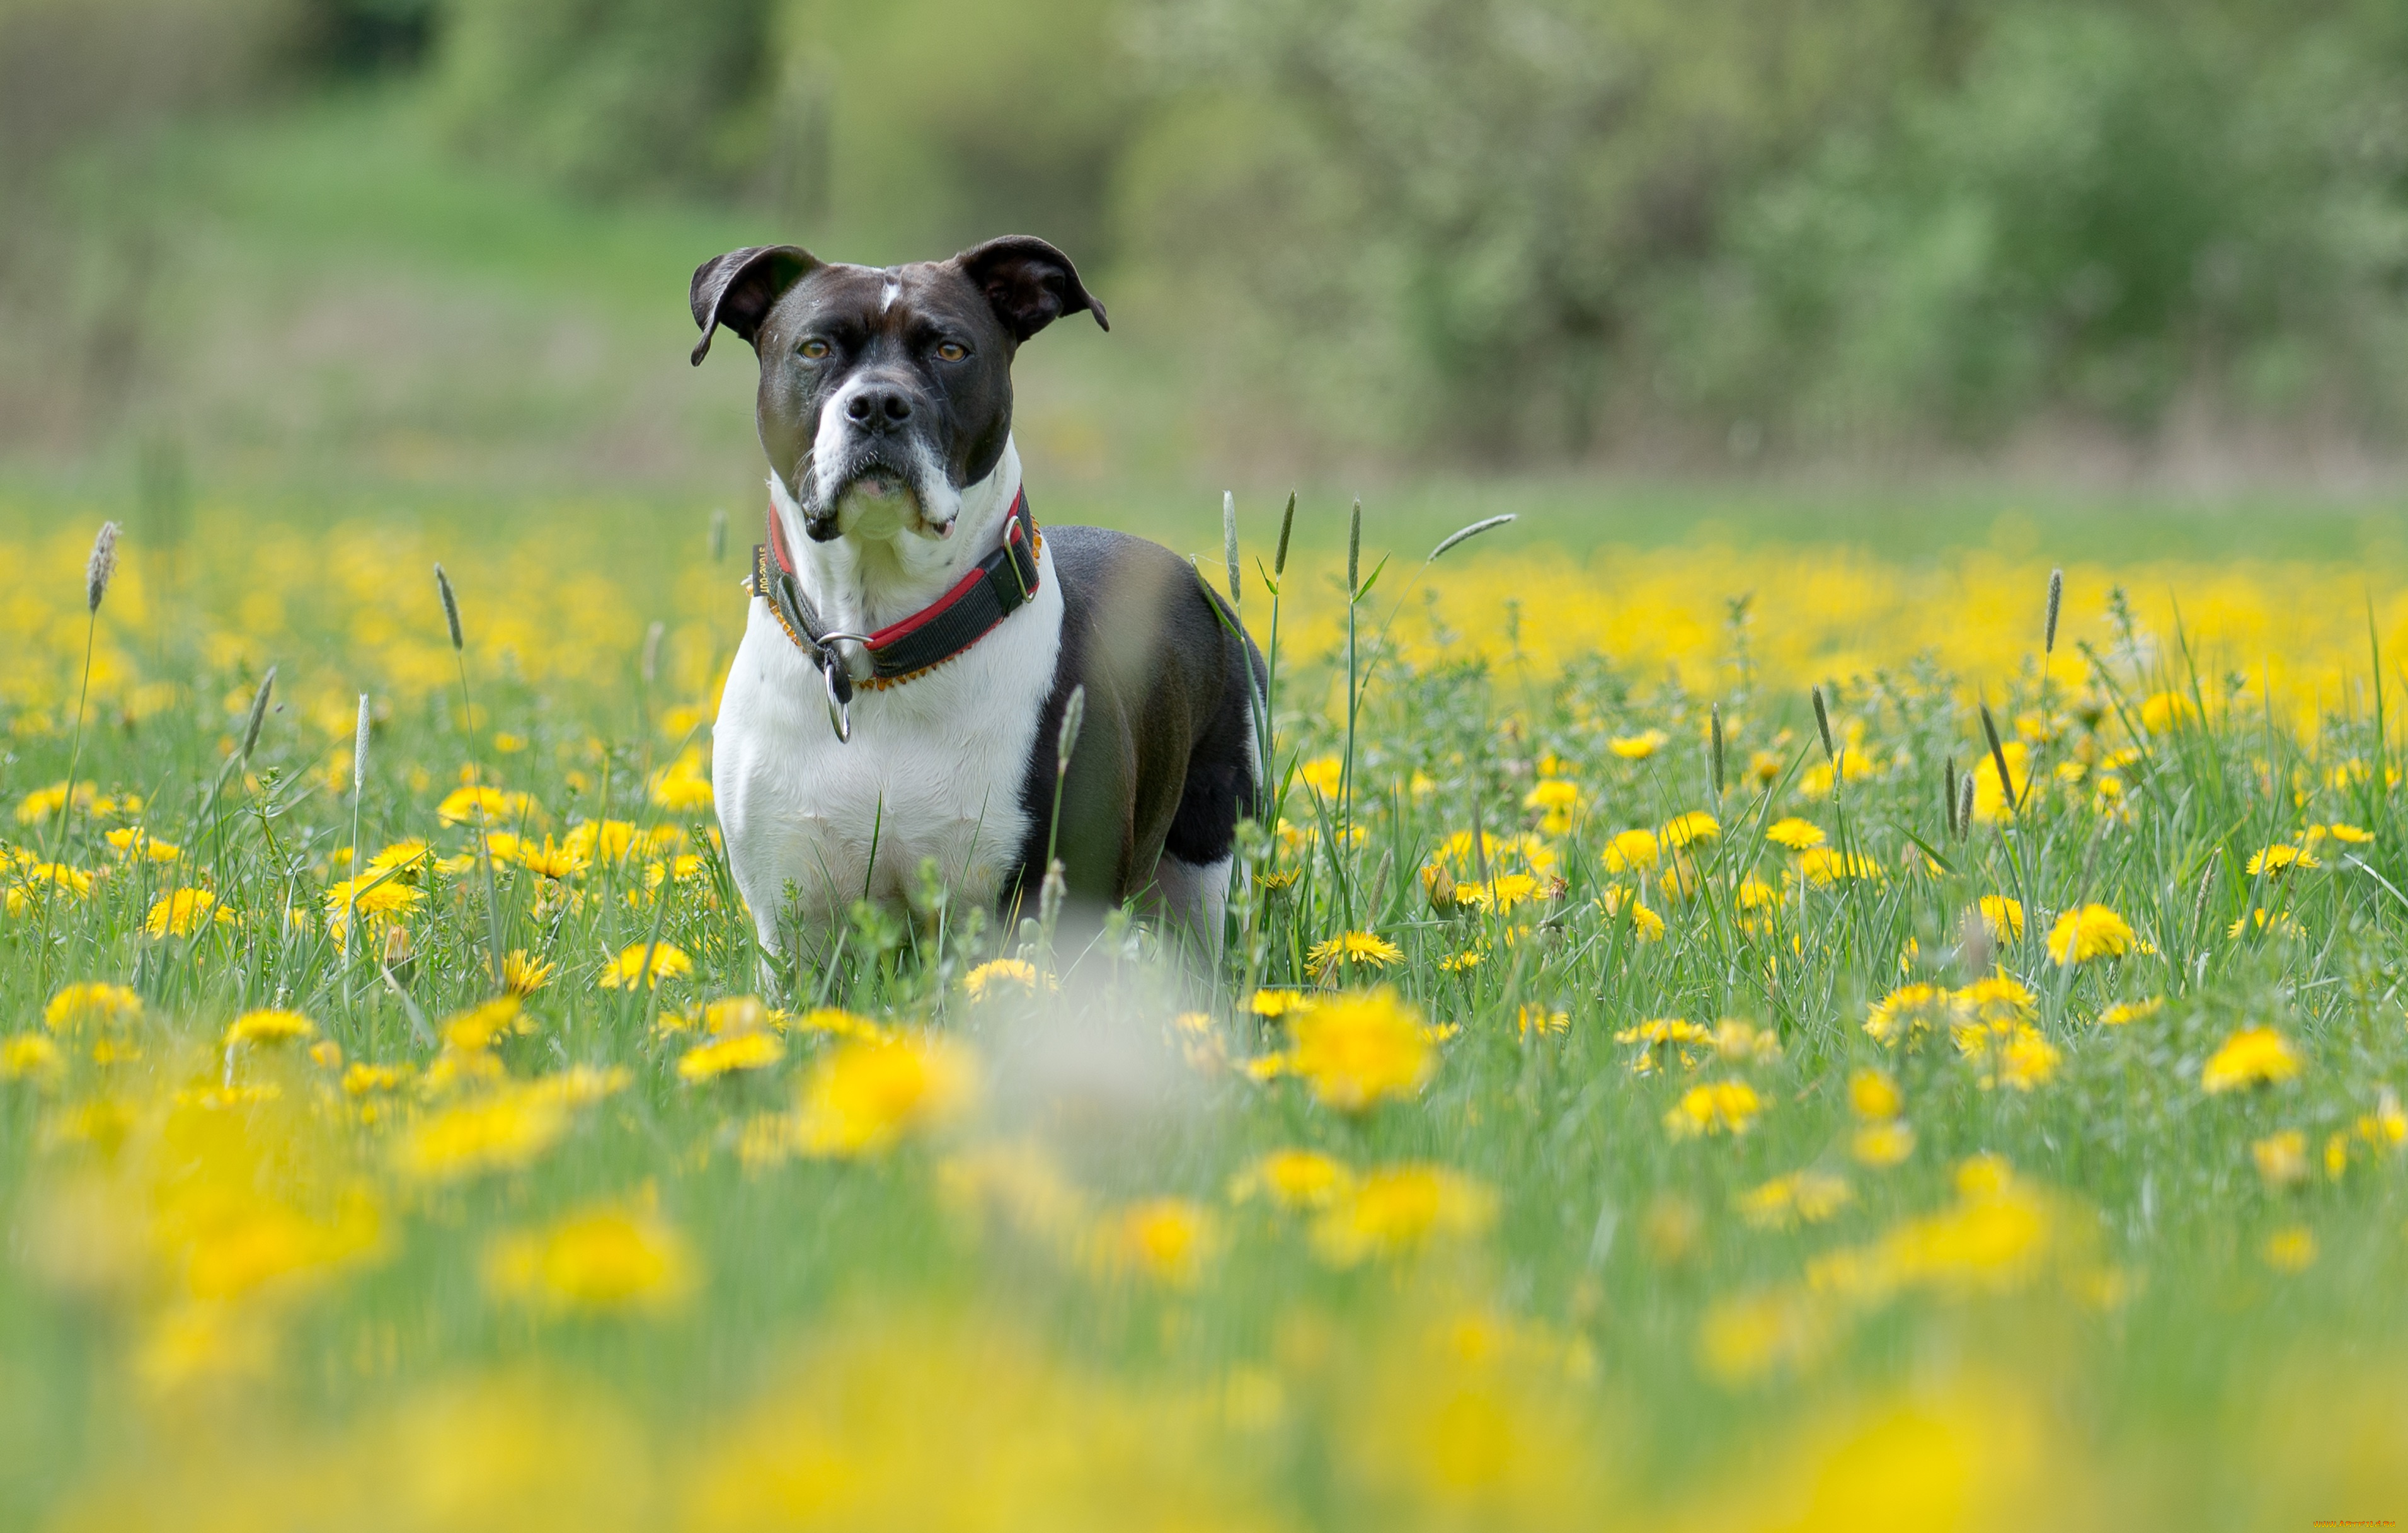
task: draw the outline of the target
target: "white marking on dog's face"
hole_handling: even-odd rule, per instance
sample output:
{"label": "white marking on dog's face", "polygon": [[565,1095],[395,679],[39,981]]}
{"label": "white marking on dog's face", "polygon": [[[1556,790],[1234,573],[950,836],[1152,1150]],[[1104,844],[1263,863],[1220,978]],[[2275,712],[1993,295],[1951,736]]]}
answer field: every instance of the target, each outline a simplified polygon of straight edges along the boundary
{"label": "white marking on dog's face", "polygon": [[[924,438],[916,434],[886,439],[874,449],[862,446],[849,428],[847,411],[853,398],[875,380],[854,379],[837,391],[824,404],[807,470],[810,480],[801,498],[814,508],[834,508],[838,536],[869,541],[887,541],[907,533],[936,539],[949,537],[962,509],[962,495]],[[861,471],[866,455],[878,460],[868,473]]]}
{"label": "white marking on dog's face", "polygon": [[888,268],[885,273],[881,303],[882,313],[891,310],[900,294],[901,287],[900,272],[895,268]]}

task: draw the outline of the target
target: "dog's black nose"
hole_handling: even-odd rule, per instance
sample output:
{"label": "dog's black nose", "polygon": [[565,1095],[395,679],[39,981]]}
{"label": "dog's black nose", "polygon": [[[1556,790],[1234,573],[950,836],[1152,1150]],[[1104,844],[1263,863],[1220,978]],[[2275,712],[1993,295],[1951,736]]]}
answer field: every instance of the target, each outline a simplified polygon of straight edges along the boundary
{"label": "dog's black nose", "polygon": [[854,393],[848,402],[846,414],[849,420],[861,428],[875,433],[901,425],[912,413],[911,402],[904,391],[889,387],[868,387]]}

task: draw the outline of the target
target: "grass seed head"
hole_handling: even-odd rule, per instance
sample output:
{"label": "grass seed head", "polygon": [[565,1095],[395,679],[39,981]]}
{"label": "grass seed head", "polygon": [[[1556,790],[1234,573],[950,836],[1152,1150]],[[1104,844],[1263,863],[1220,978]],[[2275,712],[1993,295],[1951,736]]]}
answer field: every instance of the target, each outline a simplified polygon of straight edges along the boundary
{"label": "grass seed head", "polygon": [[1720,707],[1717,702],[1711,707],[1711,757],[1713,791],[1718,799],[1724,795],[1726,778],[1726,738]]}
{"label": "grass seed head", "polygon": [[1239,544],[1233,492],[1225,491],[1223,513],[1225,557],[1230,598],[1233,607],[1239,606],[1241,598],[1240,568],[1239,558]]}
{"label": "grass seed head", "polygon": [[710,516],[709,537],[709,557],[714,565],[724,562],[726,549],[728,520],[724,508],[714,508]]}
{"label": "grass seed head", "polygon": [[641,653],[640,668],[642,680],[648,687],[655,682],[658,673],[659,653],[665,632],[665,623],[655,619],[648,627]]}
{"label": "grass seed head", "polygon": [[1812,689],[1812,702],[1820,741],[1827,753],[1827,759],[1836,762],[1837,755],[1823,690],[1818,686]]}
{"label": "grass seed head", "polygon": [[1350,602],[1359,594],[1359,562],[1362,510],[1360,499],[1355,497],[1351,509],[1347,558],[1347,585]]}
{"label": "grass seed head", "polygon": [[464,638],[456,599],[452,587],[443,567],[439,562],[434,565],[434,571],[452,644],[456,652],[464,649]]}
{"label": "grass seed head", "polygon": [[1084,705],[1084,687],[1081,684],[1074,687],[1065,706],[1057,739],[1057,776],[1066,775],[1079,738],[1083,720]]}
{"label": "grass seed head", "polygon": [[278,669],[272,665],[263,676],[251,705],[241,743],[240,757],[246,764],[253,752],[266,714]]}
{"label": "grass seed head", "polygon": [[1287,556],[1297,502],[1297,494],[1292,490],[1283,511],[1273,564],[1273,578],[1277,580],[1283,574]]}
{"label": "grass seed head", "polygon": [[1482,520],[1459,529],[1446,537],[1434,550],[1428,560],[1433,562],[1456,546],[1485,532],[1513,522],[1517,513],[1505,513]]}
{"label": "grass seed head", "polygon": [[1958,783],[1957,810],[1957,824],[1960,837],[1970,832],[1975,797],[1975,774],[1968,773]]}
{"label": "grass seed head", "polygon": [[371,719],[370,695],[363,693],[358,697],[352,771],[355,798],[363,793],[369,748]]}
{"label": "grass seed head", "polygon": [[1945,758],[1943,784],[1943,817],[1948,834],[1953,838],[1960,833],[1960,824],[1957,816],[1958,779],[1955,761],[1952,753]]}
{"label": "grass seed head", "polygon": [[2048,587],[2044,631],[2044,654],[2052,654],[2059,619],[2063,588],[2063,570],[2059,568],[2052,570]]}
{"label": "grass seed head", "polygon": [[95,615],[115,571],[117,544],[121,534],[119,523],[111,520],[104,522],[96,536],[88,560],[86,575],[88,613]]}

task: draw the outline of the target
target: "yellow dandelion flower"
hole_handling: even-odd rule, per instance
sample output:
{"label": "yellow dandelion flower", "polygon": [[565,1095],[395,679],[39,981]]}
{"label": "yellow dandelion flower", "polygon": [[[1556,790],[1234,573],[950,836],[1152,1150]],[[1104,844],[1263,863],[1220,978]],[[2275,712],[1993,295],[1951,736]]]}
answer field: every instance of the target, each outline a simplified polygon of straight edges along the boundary
{"label": "yellow dandelion flower", "polygon": [[1771,824],[1765,832],[1766,840],[1794,852],[1803,852],[1823,846],[1828,838],[1820,827],[1801,818],[1792,816],[1784,818]]}
{"label": "yellow dandelion flower", "polygon": [[1408,1254],[1440,1238],[1464,1239],[1483,1234],[1494,1225],[1498,1211],[1498,1196],[1485,1184],[1445,1167],[1409,1163],[1374,1168],[1358,1178],[1322,1211],[1312,1231],[1314,1254],[1333,1267],[1351,1267],[1371,1257]]}
{"label": "yellow dandelion flower", "polygon": [[1886,1044],[1915,1038],[1947,1024],[1956,1012],[1956,1000],[1947,990],[1927,983],[1912,983],[1893,990],[1872,1007],[1863,1030],[1876,1040]]}
{"label": "yellow dandelion flower", "polygon": [[442,824],[455,825],[479,824],[495,825],[517,823],[534,812],[534,798],[526,793],[506,791],[488,785],[466,784],[452,791],[437,806],[437,816]]}
{"label": "yellow dandelion flower", "polygon": [[1285,1148],[1264,1155],[1232,1180],[1229,1194],[1233,1201],[1244,1202],[1259,1195],[1283,1210],[1305,1210],[1325,1208],[1351,1187],[1354,1178],[1353,1170],[1336,1158],[1320,1152]]}
{"label": "yellow dandelion flower", "polygon": [[[69,794],[67,783],[63,781],[36,790],[20,802],[14,815],[20,824],[34,824],[56,815],[66,805]],[[97,789],[92,782],[76,783],[73,793],[76,809],[82,810],[91,810],[98,799]]]}
{"label": "yellow dandelion flower", "polygon": [[1343,776],[1343,763],[1337,755],[1326,755],[1302,764],[1297,770],[1297,776],[1315,793],[1325,799],[1336,798],[1340,791]]}
{"label": "yellow dandelion flower", "polygon": [[1637,734],[1609,738],[1606,748],[1616,757],[1629,761],[1644,760],[1656,754],[1669,740],[1669,737],[1663,730],[1650,729]]}
{"label": "yellow dandelion flower", "polygon": [[1583,795],[1577,783],[1561,780],[1541,780],[1526,796],[1522,807],[1542,812],[1541,830],[1543,834],[1559,836],[1569,834],[1583,805]]}
{"label": "yellow dandelion flower", "polygon": [[1900,1118],[1865,1124],[1852,1136],[1851,1153],[1858,1163],[1871,1168],[1888,1168],[1903,1162],[1914,1151],[1915,1138],[1913,1128]]}
{"label": "yellow dandelion flower", "polygon": [[1294,1042],[1288,1068],[1306,1081],[1316,1101],[1340,1111],[1360,1112],[1384,1099],[1415,1096],[1435,1069],[1435,1049],[1420,1016],[1390,990],[1337,996],[1297,1018],[1292,1024]]}
{"label": "yellow dandelion flower", "polygon": [[1256,989],[1249,1002],[1249,1010],[1254,1015],[1274,1019],[1310,1010],[1315,1003],[1313,996],[1302,991],[1286,989]]}
{"label": "yellow dandelion flower", "polygon": [[739,1031],[722,1036],[690,1050],[680,1058],[676,1070],[681,1081],[695,1082],[713,1079],[734,1072],[752,1071],[776,1065],[783,1056],[783,1047],[773,1034],[764,1031]]}
{"label": "yellow dandelion flower", "polygon": [[2162,734],[2181,724],[2197,722],[2200,716],[2198,708],[2191,698],[2176,692],[2167,691],[2153,695],[2143,702],[2139,711],[2140,721],[2143,729],[2152,734]]}
{"label": "yellow dandelion flower", "polygon": [[975,1070],[971,1056],[959,1044],[929,1034],[900,1034],[881,1042],[848,1041],[816,1065],[805,1085],[796,1127],[798,1149],[816,1157],[854,1157],[882,1153],[906,1137],[929,1132],[966,1110],[973,1096]]}
{"label": "yellow dandelion flower", "polygon": [[1560,1009],[1552,1010],[1542,1006],[1524,1005],[1518,1008],[1516,1019],[1518,1035],[1526,1039],[1535,1033],[1543,1036],[1559,1036],[1569,1031],[1570,1020],[1568,1011]]}
{"label": "yellow dandelion flower", "polygon": [[2098,1020],[2101,1026],[2119,1026],[2147,1020],[2161,1011],[2165,1003],[2163,997],[2150,997],[2137,1001],[2114,1003],[2101,1012]]}
{"label": "yellow dandelion flower", "polygon": [[2357,825],[2335,821],[2326,827],[2330,837],[2347,844],[2359,845],[2372,843],[2374,838],[2372,833]]}
{"label": "yellow dandelion flower", "polygon": [[1677,849],[1686,848],[1695,843],[1717,839],[1721,834],[1721,824],[1712,814],[1702,811],[1689,811],[1675,816],[1667,822],[1657,833],[1659,839],[1667,846]]}
{"label": "yellow dandelion flower", "polygon": [[125,827],[107,832],[103,839],[122,857],[130,860],[137,858],[159,863],[173,863],[181,857],[181,849],[176,844],[158,839],[140,827]]}
{"label": "yellow dandelion flower", "polygon": [[44,1024],[54,1033],[69,1033],[88,1024],[111,1025],[130,1022],[139,1017],[144,1007],[139,996],[128,987],[95,981],[65,985],[51,997],[43,1013]]}
{"label": "yellow dandelion flower", "polygon": [[682,950],[664,941],[650,945],[648,963],[646,943],[630,944],[604,969],[597,981],[605,989],[631,989],[640,984],[654,989],[662,980],[690,975],[693,968],[692,960]]}
{"label": "yellow dandelion flower", "polygon": [[2269,1266],[2279,1271],[2292,1273],[2302,1271],[2317,1260],[2318,1249],[2315,1235],[2303,1226],[2291,1226],[2276,1231],[2268,1238],[2262,1249],[2262,1256]]}
{"label": "yellow dandelion flower", "polygon": [[1903,1109],[1902,1096],[1894,1079],[1883,1070],[1866,1067],[1854,1071],[1849,1080],[1849,1098],[1852,1110],[1861,1119],[1876,1122],[1895,1118]]}
{"label": "yellow dandelion flower", "polygon": [[1326,979],[1337,971],[1342,964],[1358,964],[1376,968],[1391,967],[1403,960],[1403,953],[1399,947],[1369,931],[1353,931],[1340,934],[1313,947],[1308,953],[1308,960],[1317,975]]}
{"label": "yellow dandelion flower", "polygon": [[1607,888],[1598,898],[1597,905],[1610,923],[1618,919],[1627,900],[1629,905],[1632,935],[1637,941],[1646,943],[1663,939],[1668,928],[1660,914],[1620,888]]}
{"label": "yellow dandelion flower", "polygon": [[2258,908],[2229,924],[2226,929],[2228,938],[2235,940],[2253,930],[2284,939],[2296,939],[2305,937],[2304,929],[2293,915],[2286,911],[2273,912]]}
{"label": "yellow dandelion flower", "polygon": [[1884,877],[1882,867],[1869,854],[1858,852],[1842,852],[1833,848],[1815,846],[1799,852],[1793,871],[1808,884],[1817,887],[1831,887],[1843,882],[1881,882]]}
{"label": "yellow dandelion flower", "polygon": [[1827,1222],[1853,1199],[1853,1191],[1845,1179],[1836,1174],[1809,1168],[1776,1178],[1741,1196],[1738,1206],[1744,1221],[1756,1228],[1786,1229],[1801,1223],[1810,1225]]}
{"label": "yellow dandelion flower", "polygon": [[2269,1187],[2280,1190],[2306,1182],[2309,1175],[2305,1133],[2299,1128],[2279,1131],[2254,1141],[2251,1147],[2252,1158],[2260,1176]]}
{"label": "yellow dandelion flower", "polygon": [[1471,949],[1439,959],[1438,967],[1443,971],[1453,973],[1465,972],[1479,966],[1487,956],[1484,949]]}
{"label": "yellow dandelion flower", "polygon": [[1133,1272],[1171,1287],[1187,1288],[1198,1282],[1205,1263],[1220,1245],[1219,1226],[1210,1211],[1191,1199],[1159,1196],[1133,1204],[1106,1218],[1096,1235],[1098,1264],[1110,1271]]}
{"label": "yellow dandelion flower", "polygon": [[228,1027],[223,1039],[224,1045],[230,1048],[238,1044],[265,1045],[306,1040],[316,1037],[316,1024],[303,1013],[288,1010],[268,1009],[252,1010],[242,1014]]}
{"label": "yellow dandelion flower", "polygon": [[1022,959],[999,958],[976,966],[963,979],[964,991],[970,1001],[981,1001],[1001,994],[1007,986],[1025,994],[1035,994],[1040,980],[1039,971],[1033,963]]}
{"label": "yellow dandelion flower", "polygon": [[2380,1089],[2374,1111],[2360,1116],[2354,1126],[2358,1135],[2371,1144],[2382,1148],[2398,1148],[2408,1143],[2408,1110],[2403,1110],[2400,1097],[2389,1086]]}
{"label": "yellow dandelion flower", "polygon": [[552,1311],[610,1313],[656,1311],[673,1308],[691,1292],[696,1280],[683,1238],[649,1210],[603,1208],[574,1215],[539,1231],[502,1237],[490,1246],[485,1264],[486,1285],[495,1297]]}
{"label": "yellow dandelion flower", "polygon": [[1660,845],[1656,833],[1645,829],[1629,829],[1619,833],[1611,838],[1603,852],[1602,860],[1608,872],[1619,874],[1644,870],[1656,867],[1660,858]]}
{"label": "yellow dandelion flower", "polygon": [[43,1032],[14,1035],[0,1042],[0,1081],[50,1080],[64,1068],[64,1059],[54,1040]]}
{"label": "yellow dandelion flower", "polygon": [[2240,1029],[2228,1038],[2202,1067],[2201,1089],[2211,1095],[2291,1079],[2299,1074],[2302,1067],[2299,1054],[2280,1032],[2267,1025]]}
{"label": "yellow dandelion flower", "polygon": [[2120,957],[2135,950],[2137,936],[2125,919],[2107,906],[2094,903],[2061,913],[2046,938],[2049,954],[2060,967],[2071,967],[2101,957]]}
{"label": "yellow dandelion flower", "polygon": [[505,1034],[530,1031],[532,1024],[524,1015],[518,996],[507,994],[452,1016],[443,1023],[439,1031],[447,1047],[465,1053],[488,1050]]}
{"label": "yellow dandelion flower", "polygon": [[540,990],[551,981],[556,972],[557,965],[536,957],[523,949],[513,949],[505,958],[503,967],[504,987],[510,994],[523,997]]}
{"label": "yellow dandelion flower", "polygon": [[649,784],[649,797],[653,805],[673,813],[689,814],[710,809],[715,803],[711,780],[703,770],[699,752],[689,752],[669,766],[654,773]]}
{"label": "yellow dandelion flower", "polygon": [[203,888],[179,888],[162,895],[150,907],[145,919],[145,930],[153,938],[165,936],[187,937],[207,922],[230,923],[230,913],[221,910],[214,895]]}
{"label": "yellow dandelion flower", "polygon": [[1725,1081],[1693,1086],[1663,1119],[1670,1134],[1677,1139],[1721,1134],[1744,1135],[1764,1108],[1756,1092],[1744,1082]]}
{"label": "yellow dandelion flower", "polygon": [[1993,895],[1983,896],[1977,903],[1978,913],[1995,939],[2010,941],[2021,940],[2025,930],[2025,912],[2020,901],[2009,896]]}
{"label": "yellow dandelion flower", "polygon": [[2273,844],[2263,848],[2249,858],[2245,870],[2249,876],[2278,877],[2295,868],[2315,869],[2321,866],[2320,860],[2303,848],[2287,844]]}

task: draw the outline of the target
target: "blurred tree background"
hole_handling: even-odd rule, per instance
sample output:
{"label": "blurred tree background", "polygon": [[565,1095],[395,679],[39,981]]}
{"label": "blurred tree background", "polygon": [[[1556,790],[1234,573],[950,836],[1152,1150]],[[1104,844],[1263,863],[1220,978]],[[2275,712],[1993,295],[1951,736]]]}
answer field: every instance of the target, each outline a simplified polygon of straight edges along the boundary
{"label": "blurred tree background", "polygon": [[497,435],[613,473],[676,475],[743,440],[721,385],[697,408],[673,349],[686,268],[724,245],[781,236],[874,264],[939,254],[1002,231],[1039,232],[1068,249],[1125,322],[1039,365],[1030,397],[1069,462],[1105,435],[1112,473],[1185,464],[1710,467],[1919,462],[2057,439],[2144,452],[2185,439],[2394,459],[2408,422],[2408,7],[2386,0],[0,0],[0,449],[56,455],[167,437],[200,453],[376,451],[387,469]]}

